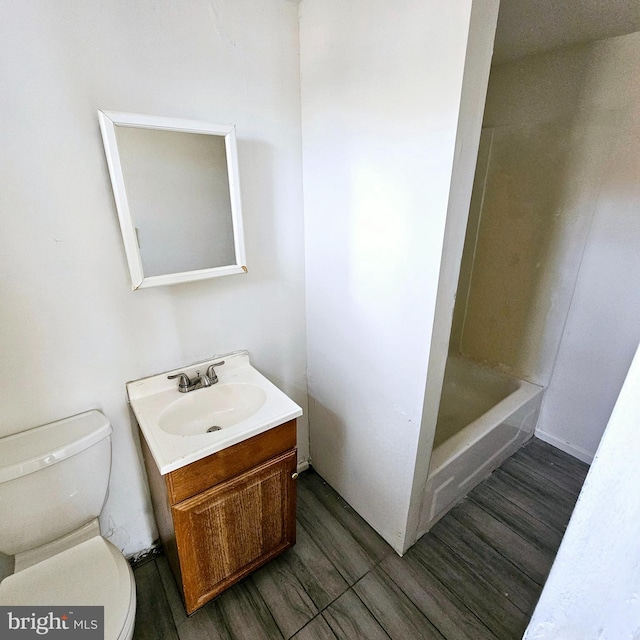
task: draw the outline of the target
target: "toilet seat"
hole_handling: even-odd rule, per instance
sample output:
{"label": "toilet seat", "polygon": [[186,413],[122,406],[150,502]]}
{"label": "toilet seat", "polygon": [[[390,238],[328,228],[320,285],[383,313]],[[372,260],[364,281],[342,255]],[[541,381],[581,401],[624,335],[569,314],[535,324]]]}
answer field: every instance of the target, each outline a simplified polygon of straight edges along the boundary
{"label": "toilet seat", "polygon": [[0,584],[0,605],[21,606],[48,605],[52,606],[103,605],[105,620],[104,640],[130,640],[133,634],[135,616],[136,594],[133,573],[129,564],[117,548],[99,535],[5,578]]}

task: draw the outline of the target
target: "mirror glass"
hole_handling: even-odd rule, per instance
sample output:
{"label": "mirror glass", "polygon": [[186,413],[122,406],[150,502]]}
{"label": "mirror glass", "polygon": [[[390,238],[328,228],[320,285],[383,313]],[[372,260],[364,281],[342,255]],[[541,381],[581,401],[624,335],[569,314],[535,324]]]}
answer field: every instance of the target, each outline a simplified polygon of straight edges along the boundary
{"label": "mirror glass", "polygon": [[101,127],[133,288],[163,285],[246,272],[237,172],[235,132],[234,126],[111,112],[99,112]]}

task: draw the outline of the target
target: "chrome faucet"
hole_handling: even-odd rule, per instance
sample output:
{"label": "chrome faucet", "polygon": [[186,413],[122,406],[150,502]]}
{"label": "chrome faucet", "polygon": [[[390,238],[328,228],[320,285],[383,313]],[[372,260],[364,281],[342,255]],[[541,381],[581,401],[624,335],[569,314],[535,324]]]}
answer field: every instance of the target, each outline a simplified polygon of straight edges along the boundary
{"label": "chrome faucet", "polygon": [[186,373],[182,372],[167,376],[168,379],[174,379],[178,378],[178,391],[182,393],[186,393],[197,389],[209,387],[218,382],[218,377],[215,371],[214,367],[222,365],[226,362],[220,361],[209,366],[206,374],[201,375],[200,371],[196,371],[196,376],[191,380]]}

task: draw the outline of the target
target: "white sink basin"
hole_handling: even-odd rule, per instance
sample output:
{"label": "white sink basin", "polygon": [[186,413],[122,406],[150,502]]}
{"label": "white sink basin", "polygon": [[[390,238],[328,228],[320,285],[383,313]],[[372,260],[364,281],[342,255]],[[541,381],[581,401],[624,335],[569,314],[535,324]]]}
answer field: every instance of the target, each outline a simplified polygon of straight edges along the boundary
{"label": "white sink basin", "polygon": [[267,396],[264,390],[254,385],[241,383],[232,383],[222,384],[218,383],[210,387],[183,394],[168,406],[159,417],[158,424],[164,432],[179,435],[200,435],[217,431],[237,424],[252,416],[265,404]]}
{"label": "white sink basin", "polygon": [[[165,474],[302,415],[302,409],[255,369],[250,363],[248,352],[240,351],[196,364],[127,383],[129,401],[145,439],[161,474]],[[184,393],[179,393],[176,379],[169,380],[167,376],[183,372],[193,379],[197,371],[204,372],[209,366],[223,360],[224,364],[215,368],[220,382],[211,386]]]}

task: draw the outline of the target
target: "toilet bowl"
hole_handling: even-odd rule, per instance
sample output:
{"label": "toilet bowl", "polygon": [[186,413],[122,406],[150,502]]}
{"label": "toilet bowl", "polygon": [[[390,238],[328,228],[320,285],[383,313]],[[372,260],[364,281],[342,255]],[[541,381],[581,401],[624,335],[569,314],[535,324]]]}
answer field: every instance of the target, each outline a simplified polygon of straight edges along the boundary
{"label": "toilet bowl", "polygon": [[101,536],[97,518],[106,499],[111,463],[111,426],[106,417],[97,411],[91,411],[0,439],[0,552],[15,556],[15,572],[0,582],[0,606],[67,606],[98,605],[104,607],[105,640],[130,640],[133,636],[136,600],[135,583],[130,565],[117,548]]}

